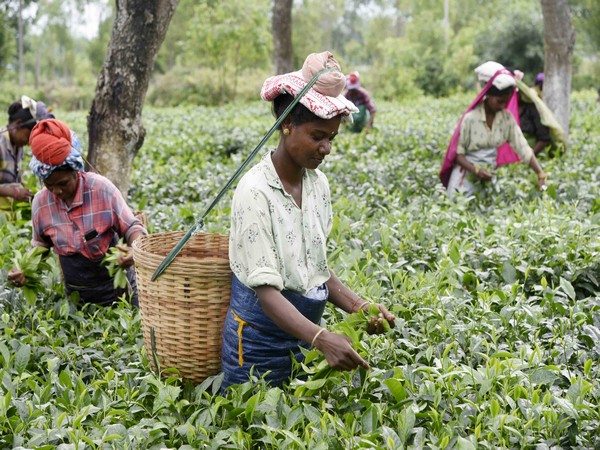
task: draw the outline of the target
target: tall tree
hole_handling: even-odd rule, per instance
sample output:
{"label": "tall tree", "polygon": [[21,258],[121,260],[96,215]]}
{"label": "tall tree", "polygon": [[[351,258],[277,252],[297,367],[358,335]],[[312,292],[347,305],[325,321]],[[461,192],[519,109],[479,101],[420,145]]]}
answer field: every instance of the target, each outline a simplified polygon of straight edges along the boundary
{"label": "tall tree", "polygon": [[[176,11],[171,21],[168,32],[157,56],[155,67],[155,73],[163,73],[167,72],[177,65],[185,65],[188,61],[184,54],[185,43],[188,38],[189,31],[192,26],[192,20],[194,16],[194,7],[198,4],[198,0],[180,0]],[[198,65],[196,61],[189,61],[192,67],[197,68]]]}
{"label": "tall tree", "polygon": [[186,49],[189,61],[197,61],[202,65],[216,71],[218,76],[218,99],[223,103],[235,99],[238,83],[243,72],[250,69],[264,68],[271,51],[271,36],[268,23],[265,18],[270,8],[270,0],[230,0],[224,1],[196,0],[196,5],[193,10]]}
{"label": "tall tree", "polygon": [[543,70],[544,58],[543,19],[540,6],[533,4],[526,7],[507,11],[495,20],[487,23],[479,29],[474,45],[474,50],[480,61],[492,60],[514,69],[524,71],[529,83],[533,83],[535,74]]}
{"label": "tall tree", "polygon": [[0,77],[1,78],[13,60],[15,47],[14,36],[11,20],[8,10],[8,5],[1,1],[0,2]]}
{"label": "tall tree", "polygon": [[277,74],[287,73],[293,71],[292,23],[292,12],[293,0],[273,0],[272,19],[272,24],[273,42],[275,70]]}
{"label": "tall tree", "polygon": [[543,90],[544,100],[548,106],[554,113],[559,123],[563,128],[567,137],[569,132],[570,98],[572,75],[572,67],[573,51],[575,44],[575,31],[573,25],[569,6],[567,0],[541,0],[544,25],[544,49],[545,57],[544,72],[545,76]]}
{"label": "tall tree", "polygon": [[18,5],[18,54],[19,76],[19,86],[23,86],[25,78],[24,71],[24,38],[23,15],[23,1],[19,0]]}
{"label": "tall tree", "polygon": [[570,4],[575,20],[576,26],[578,33],[577,45],[579,46],[582,41],[582,33],[584,38],[593,50],[600,51],[600,3],[596,0],[571,0]]}
{"label": "tall tree", "polygon": [[157,53],[166,34],[169,24],[178,4],[179,0],[130,0],[128,1],[117,1],[112,36],[105,61],[97,83],[95,96],[88,119],[89,142],[88,161],[97,170],[109,178],[125,194],[129,186],[129,177],[133,160],[143,143],[145,134],[141,116],[143,104]]}

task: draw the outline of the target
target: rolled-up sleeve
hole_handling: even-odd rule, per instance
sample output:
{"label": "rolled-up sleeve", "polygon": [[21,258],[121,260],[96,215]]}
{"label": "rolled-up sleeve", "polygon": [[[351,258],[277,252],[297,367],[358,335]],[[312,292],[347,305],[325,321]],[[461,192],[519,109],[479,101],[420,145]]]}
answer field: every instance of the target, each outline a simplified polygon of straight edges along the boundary
{"label": "rolled-up sleeve", "polygon": [[52,246],[48,238],[43,236],[43,231],[44,227],[42,224],[42,219],[40,211],[42,210],[40,203],[40,199],[39,195],[36,195],[33,200],[32,205],[32,236],[31,245],[39,247],[49,248]]}
{"label": "rolled-up sleeve", "polygon": [[460,127],[458,144],[456,152],[458,154],[465,155],[470,144],[471,122],[470,117],[466,116],[461,123]]}
{"label": "rolled-up sleeve", "polygon": [[280,266],[272,228],[269,202],[262,192],[254,189],[237,189],[234,197],[232,209],[236,213],[232,217],[232,234],[233,238],[230,243],[230,257],[232,269],[244,284],[252,288],[267,285],[272,286],[279,290],[283,289],[284,285],[283,278],[280,272]]}
{"label": "rolled-up sleeve", "polygon": [[145,235],[147,233],[146,229],[140,220],[136,217],[131,209],[125,201],[120,191],[112,185],[110,184],[112,196],[111,201],[113,212],[113,219],[120,236],[124,238],[127,243],[129,239],[134,233],[139,232]]}

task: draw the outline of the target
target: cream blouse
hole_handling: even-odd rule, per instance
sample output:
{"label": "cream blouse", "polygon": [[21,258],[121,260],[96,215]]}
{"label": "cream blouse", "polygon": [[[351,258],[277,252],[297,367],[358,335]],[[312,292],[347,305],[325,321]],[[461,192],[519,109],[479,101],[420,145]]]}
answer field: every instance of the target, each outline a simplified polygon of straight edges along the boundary
{"label": "cream blouse", "polygon": [[242,177],[235,191],[232,203],[229,253],[231,269],[244,285],[253,288],[265,285],[273,286],[279,290],[288,289],[303,294],[327,281],[330,277],[326,253],[326,240],[332,226],[332,210],[328,180],[320,170],[305,170],[302,182],[302,209],[286,191],[276,172],[269,153]]}
{"label": "cream blouse", "polygon": [[533,152],[517,123],[511,113],[507,110],[502,110],[496,113],[491,130],[487,125],[483,101],[464,116],[460,129],[459,143],[457,149],[457,154],[465,154],[482,149],[491,148],[496,148],[508,141],[515,152],[527,165],[530,162]]}

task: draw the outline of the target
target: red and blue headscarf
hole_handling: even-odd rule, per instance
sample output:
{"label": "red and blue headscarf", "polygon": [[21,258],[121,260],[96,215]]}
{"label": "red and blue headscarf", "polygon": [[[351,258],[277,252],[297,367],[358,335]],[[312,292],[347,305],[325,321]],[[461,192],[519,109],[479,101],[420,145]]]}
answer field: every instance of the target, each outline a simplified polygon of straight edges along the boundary
{"label": "red and blue headscarf", "polygon": [[47,119],[39,122],[33,129],[30,136],[30,144],[33,156],[29,165],[33,173],[42,180],[46,179],[51,175],[53,171],[60,167],[68,166],[77,171],[84,171],[84,162],[81,154],[82,150],[81,144],[76,134],[70,130],[66,124],[56,119]]}

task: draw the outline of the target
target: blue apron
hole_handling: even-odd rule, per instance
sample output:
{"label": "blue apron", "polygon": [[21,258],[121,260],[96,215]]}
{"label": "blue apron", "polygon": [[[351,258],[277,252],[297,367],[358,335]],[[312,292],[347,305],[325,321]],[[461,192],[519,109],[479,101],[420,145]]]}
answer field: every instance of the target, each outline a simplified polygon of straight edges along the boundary
{"label": "blue apron", "polygon": [[[292,353],[299,362],[303,357],[300,347],[309,348],[309,344],[286,333],[265,315],[255,292],[241,283],[237,277],[233,274],[230,304],[222,333],[222,369],[224,373],[223,390],[230,385],[247,382],[251,373],[258,377],[262,377],[273,386],[280,386],[290,379],[292,368]],[[328,297],[327,287],[324,283],[318,290],[317,298],[310,298],[289,290],[281,291],[282,295],[304,316],[314,323],[320,322]]]}

